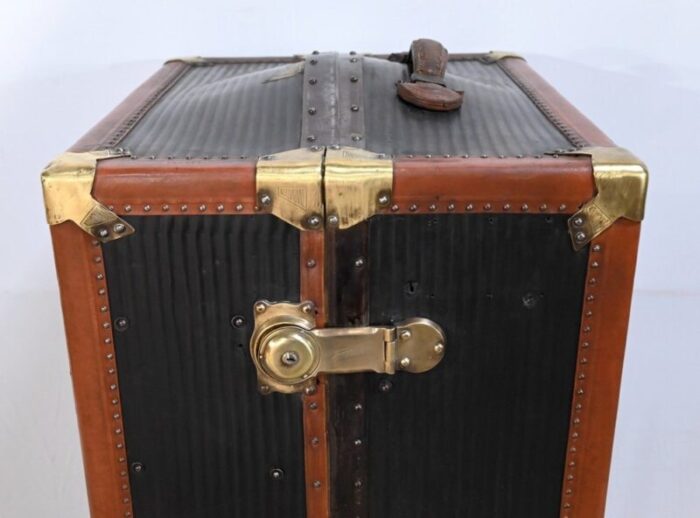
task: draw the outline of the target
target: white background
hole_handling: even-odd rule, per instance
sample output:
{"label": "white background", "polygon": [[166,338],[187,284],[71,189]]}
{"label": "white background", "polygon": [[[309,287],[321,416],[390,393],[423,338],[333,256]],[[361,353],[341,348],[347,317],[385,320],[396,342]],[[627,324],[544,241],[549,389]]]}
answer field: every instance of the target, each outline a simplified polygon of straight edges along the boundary
{"label": "white background", "polygon": [[511,49],[526,54],[531,64],[616,141],[646,159],[652,173],[647,218],[644,225],[609,494],[608,518],[700,517],[697,501],[700,488],[700,352],[700,282],[699,263],[700,144],[700,10],[692,0],[643,1],[579,0],[417,2],[413,1],[288,2],[175,0],[102,2],[97,0],[1,1],[0,6],[0,305],[0,517],[7,518],[86,517],[87,509],[80,452],[49,234],[44,221],[38,173],[47,162],[70,145],[155,70],[165,58],[183,55],[283,55],[321,50],[384,52],[406,50],[412,39],[425,36],[439,40],[453,52]]}

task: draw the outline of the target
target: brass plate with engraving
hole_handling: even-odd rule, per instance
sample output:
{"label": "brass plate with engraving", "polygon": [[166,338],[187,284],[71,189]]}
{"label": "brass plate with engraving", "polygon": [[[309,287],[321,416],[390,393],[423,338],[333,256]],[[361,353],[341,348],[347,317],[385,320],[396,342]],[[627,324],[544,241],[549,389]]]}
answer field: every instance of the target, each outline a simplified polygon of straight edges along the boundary
{"label": "brass plate with engraving", "polygon": [[301,148],[293,150],[261,157],[257,164],[256,177],[256,189],[258,206],[264,211],[268,211],[288,223],[302,230],[313,230],[323,227],[324,208],[322,196],[322,172],[324,152],[323,148]]}
{"label": "brass plate with engraving", "polygon": [[54,159],[44,170],[41,176],[48,225],[56,225],[70,220],[79,225],[83,230],[104,243],[130,235],[134,232],[134,228],[92,197],[92,189],[98,160],[120,157],[125,154],[108,150],[78,153],[66,152]]}
{"label": "brass plate with engraving", "polygon": [[295,303],[259,301],[255,305],[255,328],[250,345],[250,353],[257,370],[261,393],[277,392],[288,393],[300,392],[315,385],[315,377],[320,373],[339,374],[361,372],[373,372],[394,374],[398,371],[420,373],[433,369],[445,355],[445,335],[437,324],[427,319],[417,318],[408,319],[394,326],[381,326],[315,329],[314,305],[309,302]]}

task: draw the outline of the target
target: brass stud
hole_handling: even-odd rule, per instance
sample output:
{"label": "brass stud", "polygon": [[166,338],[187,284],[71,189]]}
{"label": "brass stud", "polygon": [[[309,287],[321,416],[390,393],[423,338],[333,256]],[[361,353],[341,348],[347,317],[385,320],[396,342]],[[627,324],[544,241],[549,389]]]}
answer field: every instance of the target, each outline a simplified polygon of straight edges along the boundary
{"label": "brass stud", "polygon": [[151,205],[148,204],[144,206],[144,211],[146,212],[150,212],[152,208]]}

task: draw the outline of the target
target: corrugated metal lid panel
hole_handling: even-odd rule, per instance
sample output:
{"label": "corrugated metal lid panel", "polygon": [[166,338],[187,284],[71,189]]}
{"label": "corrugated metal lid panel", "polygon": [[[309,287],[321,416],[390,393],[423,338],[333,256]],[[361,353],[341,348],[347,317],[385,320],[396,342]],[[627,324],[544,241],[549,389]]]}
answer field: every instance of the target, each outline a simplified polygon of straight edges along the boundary
{"label": "corrugated metal lid panel", "polygon": [[[303,78],[299,64],[266,62],[256,63],[237,63],[233,62],[192,67],[144,117],[119,145],[137,156],[212,158],[247,156],[252,157],[300,147],[302,110]],[[571,147],[570,143],[498,65],[471,59],[450,62],[446,79],[448,86],[465,92],[465,103],[459,111],[446,113],[430,112],[405,104],[396,97],[395,83],[408,77],[406,65],[366,56],[363,67],[365,135],[364,148],[388,154],[483,155],[535,155]]]}

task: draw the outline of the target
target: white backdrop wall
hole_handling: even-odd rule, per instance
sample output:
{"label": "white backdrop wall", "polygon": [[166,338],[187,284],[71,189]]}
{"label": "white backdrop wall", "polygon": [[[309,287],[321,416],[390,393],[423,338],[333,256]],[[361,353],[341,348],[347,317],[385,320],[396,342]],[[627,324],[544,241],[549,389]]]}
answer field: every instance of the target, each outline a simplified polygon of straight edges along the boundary
{"label": "white backdrop wall", "polygon": [[647,219],[644,225],[608,503],[609,518],[697,517],[696,493],[700,485],[700,406],[698,402],[700,287],[697,203],[700,196],[700,174],[695,169],[700,145],[700,44],[697,3],[689,0],[645,2],[626,0],[552,1],[401,1],[305,2],[126,0],[117,3],[92,0],[0,1],[0,47],[4,50],[0,76],[0,450],[0,518],[84,517],[87,512],[80,451],[48,230],[44,222],[38,174],[48,160],[66,148],[154,71],[165,58],[181,55],[282,55],[320,50],[405,51],[414,37],[436,38],[453,52],[511,49],[526,54],[531,64],[621,145],[632,149],[646,160],[652,173]]}

